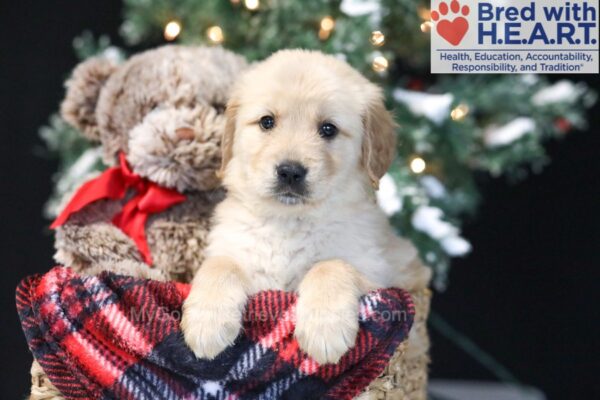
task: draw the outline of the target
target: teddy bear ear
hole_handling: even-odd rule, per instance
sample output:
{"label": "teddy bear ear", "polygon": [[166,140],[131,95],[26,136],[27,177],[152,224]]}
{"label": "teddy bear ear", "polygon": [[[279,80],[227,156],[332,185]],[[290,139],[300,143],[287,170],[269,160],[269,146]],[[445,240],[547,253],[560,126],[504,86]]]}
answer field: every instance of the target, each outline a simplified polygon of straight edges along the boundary
{"label": "teddy bear ear", "polygon": [[95,141],[99,141],[99,132],[96,117],[96,107],[101,90],[107,80],[117,67],[115,63],[107,59],[101,58],[91,58],[79,64],[74,70],[71,76],[65,83],[66,90],[66,94],[60,109],[61,115],[65,121],[77,128],[89,139]]}

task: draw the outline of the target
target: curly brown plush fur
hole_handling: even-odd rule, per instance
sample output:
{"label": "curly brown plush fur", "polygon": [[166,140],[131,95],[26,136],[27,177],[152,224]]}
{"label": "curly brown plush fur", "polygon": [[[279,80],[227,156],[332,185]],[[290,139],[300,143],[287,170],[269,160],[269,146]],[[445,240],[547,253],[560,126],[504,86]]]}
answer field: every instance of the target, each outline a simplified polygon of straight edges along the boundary
{"label": "curly brown plush fur", "polygon": [[96,108],[98,100],[98,94],[108,78],[115,70],[117,66],[107,59],[94,59],[90,61],[82,63],[75,68],[70,79],[66,83],[68,90],[68,96],[61,105],[61,115],[68,123],[81,130],[84,135],[91,140],[95,141],[99,141],[99,131],[96,118]]}
{"label": "curly brown plush fur", "polygon": [[106,163],[114,166],[119,152],[125,152],[127,160],[135,173],[163,186],[176,189],[188,196],[186,201],[159,214],[152,215],[146,225],[146,234],[154,265],[150,268],[144,264],[135,243],[110,221],[123,204],[117,201],[99,201],[72,215],[68,222],[56,231],[55,260],[82,272],[91,274],[106,270],[143,277],[189,281],[203,260],[202,250],[205,245],[210,216],[216,203],[222,199],[223,193],[215,173],[220,164],[220,142],[225,123],[223,112],[233,81],[247,65],[243,58],[221,48],[165,46],[132,57],[120,66],[104,59],[94,58],[86,61],[77,67],[66,84],[67,92],[61,108],[63,118],[81,131],[87,138],[101,142]]}

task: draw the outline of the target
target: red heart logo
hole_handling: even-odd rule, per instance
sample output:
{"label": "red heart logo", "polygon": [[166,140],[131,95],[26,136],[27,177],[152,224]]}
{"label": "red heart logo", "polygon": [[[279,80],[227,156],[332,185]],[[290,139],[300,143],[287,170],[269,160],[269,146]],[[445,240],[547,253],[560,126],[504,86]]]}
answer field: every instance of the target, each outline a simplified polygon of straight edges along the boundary
{"label": "red heart logo", "polygon": [[457,17],[451,22],[448,20],[442,20],[437,23],[436,28],[437,31],[440,36],[453,45],[456,46],[461,42],[467,31],[469,26],[468,22],[465,18],[461,17]]}

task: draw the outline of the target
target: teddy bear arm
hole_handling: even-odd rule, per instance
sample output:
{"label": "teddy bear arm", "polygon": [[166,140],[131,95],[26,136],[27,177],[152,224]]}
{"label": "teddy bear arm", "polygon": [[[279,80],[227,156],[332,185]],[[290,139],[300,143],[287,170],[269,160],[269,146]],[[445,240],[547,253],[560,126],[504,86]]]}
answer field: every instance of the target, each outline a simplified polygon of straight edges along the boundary
{"label": "teddy bear arm", "polygon": [[107,222],[96,222],[86,225],[80,225],[68,223],[56,229],[55,244],[55,260],[63,265],[70,266],[77,270],[82,271],[95,265],[102,265],[108,262],[119,262],[125,260],[141,262],[141,256],[134,242],[115,226]]}
{"label": "teddy bear arm", "polygon": [[204,259],[204,248],[206,245],[207,236],[209,229],[209,220],[207,218],[194,221],[178,222],[169,221],[165,219],[159,219],[155,221],[147,232],[149,245],[153,250],[153,260],[156,267],[167,272],[172,279],[189,283]]}

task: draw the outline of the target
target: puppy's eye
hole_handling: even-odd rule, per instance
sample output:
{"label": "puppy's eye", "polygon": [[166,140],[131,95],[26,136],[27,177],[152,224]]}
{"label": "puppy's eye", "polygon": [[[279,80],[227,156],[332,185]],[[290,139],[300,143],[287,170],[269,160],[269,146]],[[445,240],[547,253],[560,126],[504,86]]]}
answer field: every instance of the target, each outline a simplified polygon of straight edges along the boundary
{"label": "puppy's eye", "polygon": [[259,120],[259,124],[261,128],[265,130],[269,130],[273,128],[275,125],[275,121],[273,117],[271,116],[264,116]]}
{"label": "puppy's eye", "polygon": [[226,105],[222,103],[215,102],[210,105],[216,110],[217,114],[222,114],[225,112],[226,106]]}
{"label": "puppy's eye", "polygon": [[319,135],[324,138],[326,139],[330,139],[334,138],[337,134],[338,132],[338,128],[334,125],[331,123],[323,123],[319,128]]}

